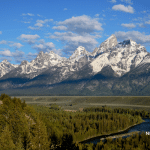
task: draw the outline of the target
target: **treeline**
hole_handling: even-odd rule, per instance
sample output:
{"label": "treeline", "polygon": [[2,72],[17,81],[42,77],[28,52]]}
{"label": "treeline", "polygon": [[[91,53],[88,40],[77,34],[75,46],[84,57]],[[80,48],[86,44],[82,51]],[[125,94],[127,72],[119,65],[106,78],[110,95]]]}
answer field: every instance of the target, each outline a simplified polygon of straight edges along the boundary
{"label": "treeline", "polygon": [[83,109],[84,112],[103,112],[114,113],[125,114],[129,114],[133,116],[141,116],[143,118],[150,118],[150,113],[144,110],[135,110],[131,109],[117,108],[112,109],[108,107],[104,106],[102,107],[92,107]]}
{"label": "treeline", "polygon": [[98,109],[104,109],[104,111],[96,111],[90,110],[86,111],[86,109],[82,112],[66,112],[56,105],[52,105],[51,107],[47,107],[34,105],[33,106],[25,104],[25,100],[23,103],[19,98],[12,98],[5,94],[1,94],[0,99],[1,102],[0,107],[0,149],[5,150],[9,149],[10,150],[46,150],[50,149],[57,150],[77,150],[88,149],[89,145],[88,146],[78,143],[78,142],[94,136],[116,132],[119,130],[122,130],[132,125],[142,122],[140,115],[135,115],[128,113],[122,113],[117,111],[115,112],[107,107]]}
{"label": "treeline", "polygon": [[139,134],[138,133],[136,134],[131,136],[123,139],[122,137],[121,139],[121,137],[114,140],[110,138],[107,138],[105,142],[99,141],[101,142],[99,142],[95,145],[91,143],[92,144],[79,144],[79,149],[82,150],[150,150],[150,136],[146,135],[145,133]]}
{"label": "treeline", "polygon": [[62,110],[57,106],[56,108],[56,105],[51,106],[51,108],[42,106],[33,105],[34,109],[38,112],[41,119],[45,124],[46,125],[49,139],[51,139],[51,143],[55,148],[59,146],[63,143],[63,138],[62,138],[64,133],[69,133],[69,135],[71,135],[73,142],[74,143],[96,136],[101,135],[117,132],[118,130],[122,130],[129,127],[129,126],[142,122],[142,120],[140,116],[133,116],[129,114],[121,114],[112,112],[90,112],[92,111],[86,112],[66,112]]}
{"label": "treeline", "polygon": [[39,116],[34,110],[32,107],[30,107],[20,100],[21,99],[16,98],[10,99],[12,98],[7,95],[3,94],[1,94],[0,99],[1,103],[0,108],[0,150],[45,150],[49,149],[50,141],[48,141],[47,129],[44,123],[40,120]]}

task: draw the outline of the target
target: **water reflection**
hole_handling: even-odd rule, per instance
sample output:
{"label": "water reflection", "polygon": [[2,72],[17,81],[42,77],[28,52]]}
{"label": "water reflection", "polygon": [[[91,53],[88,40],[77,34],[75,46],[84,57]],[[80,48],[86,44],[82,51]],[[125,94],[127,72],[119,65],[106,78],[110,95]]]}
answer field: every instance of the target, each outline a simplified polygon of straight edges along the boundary
{"label": "water reflection", "polygon": [[[146,132],[150,132],[150,119],[149,118],[147,119],[142,119],[146,122],[142,122],[142,123],[135,126],[131,128],[127,131],[124,133],[129,133],[137,131],[144,132],[145,132],[146,135]],[[97,144],[97,142],[100,142],[100,138],[98,137],[94,137],[96,138],[91,138],[93,139],[89,140],[86,142],[84,143],[92,143]],[[124,136],[121,138],[126,138],[130,136],[131,135],[126,135],[128,136]],[[109,136],[107,136],[102,137],[105,138]],[[120,134],[116,134],[114,135],[118,135]]]}
{"label": "water reflection", "polygon": [[145,132],[150,132],[150,119],[142,119],[146,121],[138,125],[133,127],[130,129],[129,129],[128,133],[136,131]]}

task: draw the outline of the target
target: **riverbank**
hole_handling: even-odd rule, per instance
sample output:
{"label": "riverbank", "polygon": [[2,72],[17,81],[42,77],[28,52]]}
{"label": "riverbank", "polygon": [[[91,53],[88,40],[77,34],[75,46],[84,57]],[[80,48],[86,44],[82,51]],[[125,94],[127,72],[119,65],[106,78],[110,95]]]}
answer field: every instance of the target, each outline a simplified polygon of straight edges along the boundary
{"label": "riverbank", "polygon": [[[102,135],[94,136],[90,138],[88,138],[82,141],[78,142],[79,143],[83,144],[84,143],[90,143],[91,141],[95,141],[96,139],[100,140],[104,140],[109,137],[112,137],[113,139],[113,136],[117,136],[115,137],[119,136],[122,137],[127,135],[128,134],[128,135],[131,134],[130,132],[129,134],[127,133],[128,131],[129,130],[133,127],[142,123],[143,122],[136,124],[135,124],[131,126],[130,126],[127,128],[123,130],[119,130],[118,132],[108,134]],[[144,120],[143,121],[144,123]]]}

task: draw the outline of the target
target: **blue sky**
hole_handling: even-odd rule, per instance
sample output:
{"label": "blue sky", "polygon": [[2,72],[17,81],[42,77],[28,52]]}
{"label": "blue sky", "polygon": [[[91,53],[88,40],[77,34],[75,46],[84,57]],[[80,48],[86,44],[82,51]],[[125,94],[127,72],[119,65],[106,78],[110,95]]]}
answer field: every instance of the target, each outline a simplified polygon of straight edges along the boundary
{"label": "blue sky", "polygon": [[37,54],[41,51],[46,52],[53,51],[59,55],[68,58],[78,46],[84,46],[87,51],[91,52],[110,36],[111,34],[115,34],[117,38],[118,42],[122,41],[126,39],[131,39],[137,42],[137,43],[145,46],[148,52],[150,52],[150,0],[104,0],[106,1],[98,0],[0,0],[0,62],[5,59],[14,64],[20,64],[24,60],[30,61],[36,58]]}

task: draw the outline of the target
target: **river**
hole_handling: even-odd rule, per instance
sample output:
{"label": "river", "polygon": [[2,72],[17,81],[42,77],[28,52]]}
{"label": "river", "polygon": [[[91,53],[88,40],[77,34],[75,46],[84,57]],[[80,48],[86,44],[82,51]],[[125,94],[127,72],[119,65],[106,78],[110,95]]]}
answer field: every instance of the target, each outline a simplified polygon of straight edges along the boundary
{"label": "river", "polygon": [[[131,133],[136,132],[141,132],[139,133],[145,132],[146,135],[146,132],[150,132],[150,118],[144,118],[142,119],[146,122],[143,122],[140,124],[134,126],[128,129],[127,130],[112,134],[99,136],[97,137],[92,138],[81,142],[82,143],[92,143],[97,144],[97,143],[101,141],[99,140],[105,140],[106,137],[112,137],[124,134],[126,135],[120,137],[125,138],[131,135]],[[148,136],[150,136],[149,134]]]}

